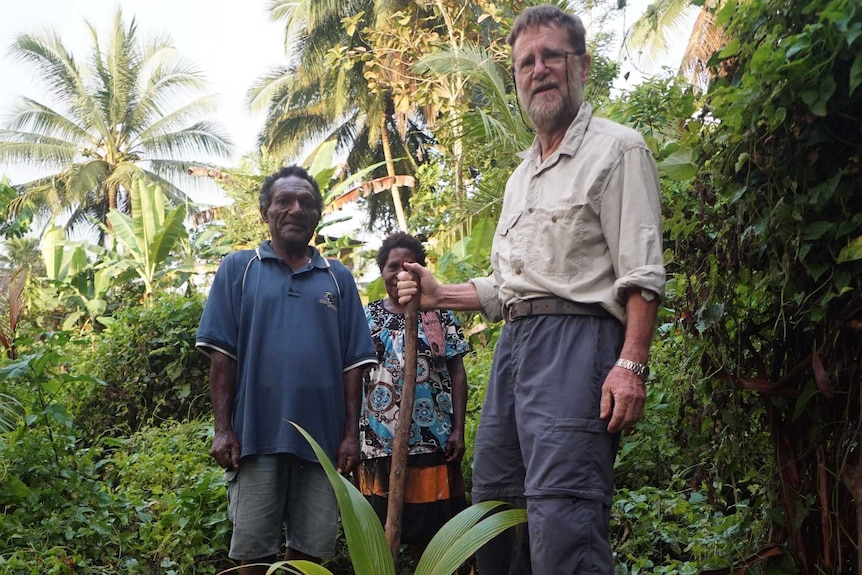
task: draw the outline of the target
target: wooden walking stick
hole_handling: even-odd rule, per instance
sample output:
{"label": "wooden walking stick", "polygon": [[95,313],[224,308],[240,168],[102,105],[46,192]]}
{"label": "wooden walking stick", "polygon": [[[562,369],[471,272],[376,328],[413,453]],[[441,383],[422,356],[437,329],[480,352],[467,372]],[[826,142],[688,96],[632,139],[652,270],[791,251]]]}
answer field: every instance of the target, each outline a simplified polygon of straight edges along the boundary
{"label": "wooden walking stick", "polygon": [[401,536],[403,505],[410,432],[412,423],[417,366],[418,317],[420,294],[418,291],[407,305],[405,317],[405,331],[403,381],[399,411],[393,442],[389,486],[387,516],[385,532],[395,564],[397,565]]}

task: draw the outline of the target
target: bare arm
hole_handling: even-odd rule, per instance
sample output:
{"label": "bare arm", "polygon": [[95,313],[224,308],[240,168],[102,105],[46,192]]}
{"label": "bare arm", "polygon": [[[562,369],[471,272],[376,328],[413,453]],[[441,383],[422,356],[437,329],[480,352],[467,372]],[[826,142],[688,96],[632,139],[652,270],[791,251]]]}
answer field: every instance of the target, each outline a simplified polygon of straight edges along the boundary
{"label": "bare arm", "polygon": [[[602,389],[600,418],[605,419],[609,417],[608,431],[612,433],[635,424],[643,415],[646,392],[645,386],[639,377],[629,370],[615,366],[609,372]],[[627,320],[625,337],[620,357],[639,363],[648,363],[649,347],[653,335],[659,300],[648,301],[642,296],[639,288],[630,288],[627,292],[626,308]]]}
{"label": "bare arm", "polygon": [[441,309],[448,309],[458,311],[481,311],[482,308],[476,288],[472,283],[452,284],[440,284],[426,268],[416,263],[404,263],[406,271],[398,272],[398,290],[399,302],[403,305],[409,302],[417,292],[417,284],[414,276],[418,276],[421,290],[420,308],[424,310]]}
{"label": "bare arm", "polygon": [[220,466],[226,469],[235,469],[239,467],[240,457],[240,444],[232,429],[232,419],[236,388],[236,361],[223,353],[212,350],[210,356],[211,360],[210,373],[210,393],[214,414],[214,436],[210,454],[214,457]]}
{"label": "bare arm", "polygon": [[340,472],[346,474],[353,470],[359,461],[359,422],[361,405],[362,389],[361,377],[363,368],[357,367],[343,373],[343,379],[345,399],[345,428],[344,437],[338,449],[336,469]]}
{"label": "bare arm", "polygon": [[446,462],[458,462],[463,455],[465,450],[464,434],[467,398],[467,384],[466,373],[463,363],[462,355],[458,355],[447,360],[447,365],[451,380],[453,409],[452,418],[452,429],[446,447]]}

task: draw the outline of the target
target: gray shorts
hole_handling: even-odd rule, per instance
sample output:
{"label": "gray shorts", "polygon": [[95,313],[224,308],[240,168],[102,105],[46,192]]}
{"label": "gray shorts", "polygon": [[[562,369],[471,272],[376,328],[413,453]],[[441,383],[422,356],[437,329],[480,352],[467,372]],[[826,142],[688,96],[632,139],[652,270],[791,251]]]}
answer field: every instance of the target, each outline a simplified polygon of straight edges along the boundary
{"label": "gray shorts", "polygon": [[248,561],[279,555],[282,529],[284,528],[286,546],[316,558],[331,557],[335,552],[338,525],[338,508],[334,492],[320,463],[302,460],[290,454],[248,456],[241,459],[239,470],[227,471],[228,516],[234,526],[229,553],[231,559]]}

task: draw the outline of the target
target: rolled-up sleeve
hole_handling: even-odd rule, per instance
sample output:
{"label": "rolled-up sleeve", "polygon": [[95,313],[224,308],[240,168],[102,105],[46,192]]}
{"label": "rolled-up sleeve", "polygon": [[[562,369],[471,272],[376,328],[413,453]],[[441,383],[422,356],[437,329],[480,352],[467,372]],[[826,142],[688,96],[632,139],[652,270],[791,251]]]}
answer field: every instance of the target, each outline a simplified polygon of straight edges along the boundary
{"label": "rolled-up sleeve", "polygon": [[497,322],[503,320],[503,313],[502,304],[499,295],[499,282],[494,273],[486,277],[476,278],[469,280],[476,289],[482,310],[487,319],[492,322]]}
{"label": "rolled-up sleeve", "polygon": [[648,290],[660,298],[664,296],[665,276],[659,179],[653,159],[647,147],[635,146],[622,153],[619,163],[613,169],[602,196],[601,213],[601,223],[615,271],[614,293],[618,302],[625,303],[625,292],[632,287]]}

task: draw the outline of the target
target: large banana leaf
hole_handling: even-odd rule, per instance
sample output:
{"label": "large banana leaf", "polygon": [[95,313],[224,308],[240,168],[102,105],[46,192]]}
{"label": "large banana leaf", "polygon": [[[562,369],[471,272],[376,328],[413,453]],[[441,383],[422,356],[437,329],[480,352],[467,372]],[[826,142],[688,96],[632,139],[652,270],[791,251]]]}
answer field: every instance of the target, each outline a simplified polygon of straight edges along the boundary
{"label": "large banana leaf", "polygon": [[185,227],[186,209],[186,205],[180,205],[169,213],[166,216],[163,223],[157,232],[150,247],[152,256],[153,274],[157,270],[160,265],[168,260],[171,254],[180,242],[188,238],[188,233]]}
{"label": "large banana leaf", "polygon": [[[87,249],[83,242],[71,242],[66,239],[64,230],[58,226],[50,226],[43,235],[42,244],[42,255],[48,279],[66,283],[70,279],[91,266],[86,254]],[[96,246],[90,246],[94,250],[97,254]]]}
{"label": "large banana leaf", "polygon": [[342,523],[354,570],[355,575],[395,575],[395,568],[390,549],[378,517],[368,501],[364,497],[347,479],[338,473],[319,444],[306,431],[296,424],[292,423],[306,439],[313,449],[325,471],[330,482],[334,488],[342,518]]}
{"label": "large banana leaf", "polygon": [[[495,513],[490,512],[508,503],[496,501],[486,501],[470,507],[447,522],[431,541],[417,565],[416,575],[450,575],[483,545],[510,527],[526,522],[526,509],[508,509]],[[293,423],[313,448],[335,490],[342,517],[342,521],[353,566],[356,575],[395,575],[394,564],[385,534],[376,513],[361,493],[345,478],[337,473],[323,450],[305,430]],[[326,574],[326,570],[317,571],[303,570],[307,575]]]}
{"label": "large banana leaf", "polygon": [[498,507],[509,504],[497,501],[485,501],[470,507],[457,515],[445,524],[441,530],[436,534],[423,554],[415,571],[415,575],[451,575],[472,555],[486,543],[510,527],[526,522],[527,516],[525,509],[507,509],[485,517],[491,511]]}
{"label": "large banana leaf", "polygon": [[42,244],[42,255],[46,270],[47,278],[51,280],[58,280],[62,279],[63,269],[63,242],[65,235],[61,227],[52,225],[43,235]]}
{"label": "large banana leaf", "polygon": [[147,184],[142,178],[135,178],[130,191],[130,197],[136,235],[142,242],[141,248],[152,245],[158,231],[165,219],[166,204],[163,192],[159,186],[152,184]]}
{"label": "large banana leaf", "polygon": [[133,185],[130,191],[132,210],[131,217],[113,209],[107,217],[115,237],[125,246],[127,258],[134,263],[135,270],[145,283],[147,293],[152,293],[154,281],[159,277],[159,273],[169,259],[172,252],[188,235],[184,222],[186,215],[186,206],[182,204],[165,215],[166,203],[164,195],[159,187],[153,184],[147,184],[138,178]]}

